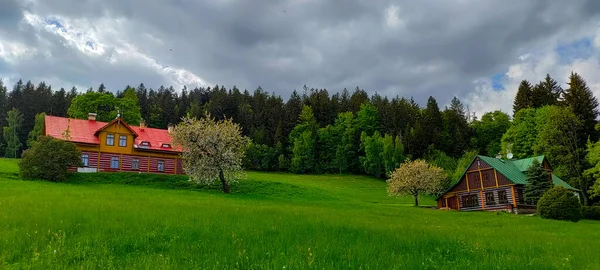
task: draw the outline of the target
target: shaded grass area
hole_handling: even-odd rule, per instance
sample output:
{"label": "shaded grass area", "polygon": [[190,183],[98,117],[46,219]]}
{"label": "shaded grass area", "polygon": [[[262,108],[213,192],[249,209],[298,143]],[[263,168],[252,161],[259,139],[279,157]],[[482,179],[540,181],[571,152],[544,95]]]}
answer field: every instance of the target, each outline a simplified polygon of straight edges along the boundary
{"label": "shaded grass area", "polygon": [[[222,194],[217,187],[197,186],[189,183],[185,177],[168,177],[155,175],[115,174],[76,175],[66,183],[54,183],[18,180],[5,177],[5,169],[0,169],[0,268],[15,269],[25,268],[42,269],[68,268],[219,269],[428,269],[598,269],[600,262],[596,252],[600,247],[600,222],[586,221],[575,223],[546,220],[535,217],[490,213],[464,213],[409,207],[412,197],[387,197],[384,181],[360,176],[309,176],[268,173],[250,173],[247,181],[239,183],[230,195]],[[0,159],[0,168],[5,164],[15,162]],[[423,201],[433,205],[432,198],[423,197]]]}

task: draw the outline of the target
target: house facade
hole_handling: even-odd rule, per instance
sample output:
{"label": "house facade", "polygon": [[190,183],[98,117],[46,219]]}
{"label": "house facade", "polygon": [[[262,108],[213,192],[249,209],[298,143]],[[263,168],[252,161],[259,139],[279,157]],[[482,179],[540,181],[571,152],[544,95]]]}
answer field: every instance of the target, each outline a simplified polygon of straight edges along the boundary
{"label": "house facade", "polygon": [[549,175],[548,181],[550,181],[556,186],[562,186],[571,190],[577,193],[580,191],[572,187],[557,176],[553,174],[551,166],[547,159],[543,156],[517,160],[507,160],[478,155],[480,156],[475,157],[458,182],[437,199],[437,206],[441,209],[452,209],[462,211],[495,210],[505,210],[518,213],[535,212],[535,205],[530,205],[525,203],[523,194],[525,185],[528,185],[526,171],[535,158],[542,165]]}
{"label": "house facade", "polygon": [[96,121],[96,114],[90,113],[87,120],[50,116],[45,117],[44,135],[74,143],[82,153],[83,167],[75,168],[78,172],[112,172],[116,171],[173,174],[184,174],[180,155],[181,151],[172,146],[169,134],[172,129],[171,125],[168,130],[162,129],[148,128],[143,121],[139,126],[130,126],[119,117],[110,122],[104,122]]}

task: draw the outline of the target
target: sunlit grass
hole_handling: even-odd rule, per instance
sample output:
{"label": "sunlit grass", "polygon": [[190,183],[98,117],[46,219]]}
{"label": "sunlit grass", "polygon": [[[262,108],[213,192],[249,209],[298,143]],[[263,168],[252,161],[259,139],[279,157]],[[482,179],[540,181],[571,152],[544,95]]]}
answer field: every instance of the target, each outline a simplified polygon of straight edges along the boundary
{"label": "sunlit grass", "polygon": [[[16,160],[0,160],[0,268],[23,268],[46,269],[62,268],[225,269],[296,269],[300,268],[341,269],[550,269],[558,268],[597,269],[600,264],[600,222],[582,221],[578,223],[551,221],[534,217],[489,213],[464,213],[412,207],[412,197],[387,197],[384,181],[360,176],[310,176],[270,173],[249,173],[249,179],[235,186],[231,195],[222,194],[217,188],[198,187],[187,182],[185,177],[129,174],[99,174],[77,175],[65,183],[55,183],[19,180],[16,175]],[[433,206],[433,198],[425,197],[421,201]]]}

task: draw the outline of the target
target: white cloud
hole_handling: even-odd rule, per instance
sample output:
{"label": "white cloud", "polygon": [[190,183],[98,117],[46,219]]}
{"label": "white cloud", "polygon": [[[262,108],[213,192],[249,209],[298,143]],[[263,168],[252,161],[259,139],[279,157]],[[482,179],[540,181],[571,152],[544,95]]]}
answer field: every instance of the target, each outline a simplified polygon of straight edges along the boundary
{"label": "white cloud", "polygon": [[[593,41],[594,47],[594,52],[592,56],[584,59],[577,59],[569,63],[561,63],[559,54],[554,49],[558,44],[553,42],[535,53],[529,53],[522,55],[516,59],[514,64],[510,65],[507,69],[503,83],[505,90],[501,91],[497,91],[492,88],[492,81],[487,78],[483,78],[479,79],[474,82],[474,91],[469,94],[465,103],[480,116],[486,112],[496,110],[501,110],[512,115],[512,109],[513,101],[519,85],[522,80],[527,80],[534,85],[543,79],[548,73],[552,77],[564,88],[568,87],[567,82],[571,72],[575,72],[581,75],[586,81],[588,85],[597,97],[600,97],[600,46],[597,45],[600,40],[600,27],[596,28],[593,36],[587,36]],[[571,41],[581,40],[582,36],[574,36]]]}

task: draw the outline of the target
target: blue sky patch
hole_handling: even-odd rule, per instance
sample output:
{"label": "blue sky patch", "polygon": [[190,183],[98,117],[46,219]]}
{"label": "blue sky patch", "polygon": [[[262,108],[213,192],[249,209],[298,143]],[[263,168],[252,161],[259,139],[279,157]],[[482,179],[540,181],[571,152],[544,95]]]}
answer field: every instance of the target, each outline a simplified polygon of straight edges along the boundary
{"label": "blue sky patch", "polygon": [[491,85],[493,89],[493,90],[498,91],[504,90],[504,86],[503,84],[505,73],[506,72],[502,72],[500,73],[499,73],[492,75],[491,80]]}
{"label": "blue sky patch", "polygon": [[64,26],[60,23],[61,22],[55,19],[46,19],[45,21],[47,25],[52,25],[58,28],[59,29],[64,30]]}
{"label": "blue sky patch", "polygon": [[559,63],[564,64],[568,64],[578,59],[586,59],[590,57],[594,54],[594,50],[592,44],[591,38],[584,38],[568,43],[560,44],[556,46],[554,50],[557,54]]}

